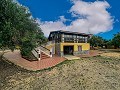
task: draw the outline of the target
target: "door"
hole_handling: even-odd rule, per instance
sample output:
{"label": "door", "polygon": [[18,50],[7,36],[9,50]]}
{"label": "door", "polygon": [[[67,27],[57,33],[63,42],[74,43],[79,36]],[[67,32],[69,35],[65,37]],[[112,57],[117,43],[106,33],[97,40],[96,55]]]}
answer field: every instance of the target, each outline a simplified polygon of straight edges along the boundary
{"label": "door", "polygon": [[82,46],[78,46],[78,51],[81,52],[82,50]]}
{"label": "door", "polygon": [[64,46],[64,55],[73,55],[73,46]]}

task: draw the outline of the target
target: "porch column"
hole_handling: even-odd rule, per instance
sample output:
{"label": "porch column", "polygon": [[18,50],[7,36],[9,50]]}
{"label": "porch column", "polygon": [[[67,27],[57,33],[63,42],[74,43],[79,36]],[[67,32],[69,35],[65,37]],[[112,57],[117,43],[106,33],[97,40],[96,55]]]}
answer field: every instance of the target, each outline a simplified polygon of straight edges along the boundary
{"label": "porch column", "polygon": [[50,50],[50,57],[52,57],[52,47]]}
{"label": "porch column", "polygon": [[78,42],[78,37],[80,36],[77,36],[77,44]]}
{"label": "porch column", "polygon": [[62,39],[61,39],[63,43],[64,41],[64,34],[62,34]]}
{"label": "porch column", "polygon": [[41,58],[41,52],[39,48],[38,53],[38,57],[39,55],[38,60],[42,59]]}

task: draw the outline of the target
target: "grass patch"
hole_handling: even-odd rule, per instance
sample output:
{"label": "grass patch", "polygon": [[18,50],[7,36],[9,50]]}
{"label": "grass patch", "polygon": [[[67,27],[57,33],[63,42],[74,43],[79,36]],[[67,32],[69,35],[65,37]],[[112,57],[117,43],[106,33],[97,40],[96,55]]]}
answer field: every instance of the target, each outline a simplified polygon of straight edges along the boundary
{"label": "grass patch", "polygon": [[[52,67],[46,68],[41,70],[34,71],[37,73],[37,72],[42,72],[42,71],[51,71],[52,69],[54,69],[54,68],[59,68],[60,69],[62,68],[63,65],[66,65],[69,66],[75,63],[75,61],[80,60],[80,59],[74,59],[74,60],[66,60]],[[82,59],[81,59],[82,60]]]}

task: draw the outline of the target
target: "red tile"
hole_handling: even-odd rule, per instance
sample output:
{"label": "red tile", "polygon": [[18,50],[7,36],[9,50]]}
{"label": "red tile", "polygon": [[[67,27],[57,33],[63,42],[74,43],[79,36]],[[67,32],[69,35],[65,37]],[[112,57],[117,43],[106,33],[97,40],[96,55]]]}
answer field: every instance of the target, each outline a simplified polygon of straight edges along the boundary
{"label": "red tile", "polygon": [[17,49],[16,51],[12,52],[5,53],[4,56],[6,58],[13,63],[15,63],[15,64],[23,67],[30,70],[39,70],[51,67],[56,65],[64,61],[65,60],[67,60],[65,58],[57,56],[53,56],[52,58],[49,58],[38,61],[34,61],[30,62],[31,61],[25,60],[25,59],[21,57],[20,53]]}

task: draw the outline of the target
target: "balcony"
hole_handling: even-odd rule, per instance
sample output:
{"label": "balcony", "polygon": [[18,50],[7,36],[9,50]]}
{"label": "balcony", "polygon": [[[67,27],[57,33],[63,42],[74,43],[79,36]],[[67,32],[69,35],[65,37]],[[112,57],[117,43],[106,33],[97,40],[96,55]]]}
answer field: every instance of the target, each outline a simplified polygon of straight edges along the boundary
{"label": "balcony", "polygon": [[62,42],[73,43],[87,43],[87,39],[82,38],[84,39],[76,38],[62,38]]}

